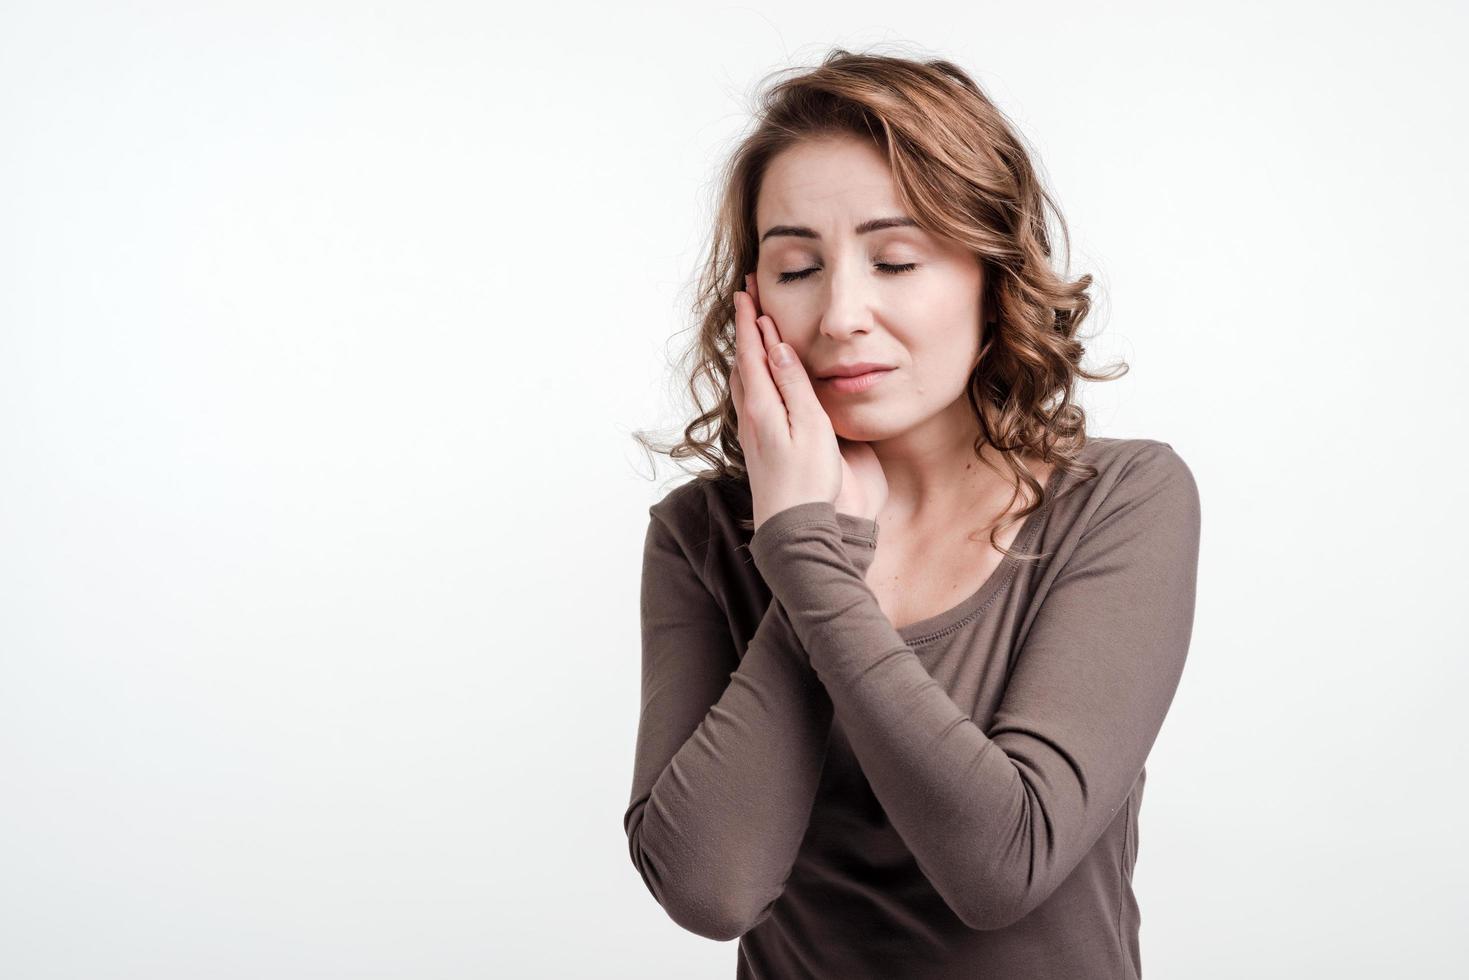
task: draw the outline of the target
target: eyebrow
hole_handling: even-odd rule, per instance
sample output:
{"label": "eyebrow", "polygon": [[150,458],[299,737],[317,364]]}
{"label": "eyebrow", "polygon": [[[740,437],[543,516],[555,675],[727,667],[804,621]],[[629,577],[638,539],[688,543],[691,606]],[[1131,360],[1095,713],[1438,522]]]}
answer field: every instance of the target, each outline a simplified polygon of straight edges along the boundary
{"label": "eyebrow", "polygon": [[[859,224],[854,229],[858,235],[893,227],[918,227],[917,222],[909,216],[870,219]],[[805,226],[783,225],[776,225],[767,230],[760,238],[760,244],[772,237],[785,236],[820,240],[821,236],[813,229]]]}

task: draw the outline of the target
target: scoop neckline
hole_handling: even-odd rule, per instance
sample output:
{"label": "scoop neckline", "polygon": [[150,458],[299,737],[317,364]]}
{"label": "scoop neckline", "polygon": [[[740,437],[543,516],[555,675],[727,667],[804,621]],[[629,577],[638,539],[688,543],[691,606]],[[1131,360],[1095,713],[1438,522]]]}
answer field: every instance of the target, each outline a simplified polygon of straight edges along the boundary
{"label": "scoop neckline", "polygon": [[[894,630],[910,646],[926,643],[947,634],[980,613],[1011,581],[1020,562],[1020,558],[1006,554],[975,592],[948,609]],[[1010,546],[1011,550],[1029,551],[1041,523],[1052,508],[1056,491],[1064,475],[1064,470],[1058,465],[1053,468],[1045,486],[1045,498],[1041,506],[1025,519]]]}

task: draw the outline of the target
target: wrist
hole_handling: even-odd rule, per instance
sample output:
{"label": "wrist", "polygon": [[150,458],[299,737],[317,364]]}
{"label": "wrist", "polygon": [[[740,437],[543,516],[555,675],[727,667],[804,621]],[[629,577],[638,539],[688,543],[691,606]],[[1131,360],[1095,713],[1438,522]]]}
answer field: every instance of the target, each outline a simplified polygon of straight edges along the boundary
{"label": "wrist", "polygon": [[801,514],[805,517],[820,516],[835,520],[836,510],[832,502],[813,498],[807,498],[800,500],[778,501],[762,507],[755,508],[752,516],[755,529],[759,528],[776,515],[781,515],[797,507],[803,507]]}

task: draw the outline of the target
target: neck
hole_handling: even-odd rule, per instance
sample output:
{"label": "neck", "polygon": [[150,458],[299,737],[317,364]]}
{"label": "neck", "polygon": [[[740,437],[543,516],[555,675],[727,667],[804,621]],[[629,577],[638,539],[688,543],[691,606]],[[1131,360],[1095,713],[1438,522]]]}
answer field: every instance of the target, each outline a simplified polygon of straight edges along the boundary
{"label": "neck", "polygon": [[881,464],[888,487],[888,499],[882,514],[889,524],[908,525],[947,521],[1000,497],[1009,499],[1011,478],[1001,456],[988,445],[982,446],[983,462],[973,448],[981,433],[966,399],[958,399],[949,409],[896,437],[870,443]]}

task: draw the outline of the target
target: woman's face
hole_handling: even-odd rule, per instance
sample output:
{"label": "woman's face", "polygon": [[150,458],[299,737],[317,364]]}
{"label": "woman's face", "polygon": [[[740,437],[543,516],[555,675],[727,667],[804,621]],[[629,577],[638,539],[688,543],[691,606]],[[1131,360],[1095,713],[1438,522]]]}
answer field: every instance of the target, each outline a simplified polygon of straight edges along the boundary
{"label": "woman's face", "polygon": [[[762,311],[773,318],[783,339],[796,350],[838,435],[867,442],[893,438],[953,407],[963,395],[981,343],[983,273],[979,261],[967,248],[909,225],[860,231],[860,226],[875,219],[904,218],[887,162],[875,149],[853,138],[812,140],[783,151],[770,162],[756,200],[758,246],[757,291]],[[894,368],[865,390],[847,391],[823,377],[838,365],[867,361]]]}

